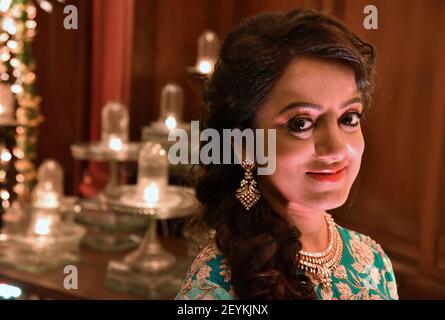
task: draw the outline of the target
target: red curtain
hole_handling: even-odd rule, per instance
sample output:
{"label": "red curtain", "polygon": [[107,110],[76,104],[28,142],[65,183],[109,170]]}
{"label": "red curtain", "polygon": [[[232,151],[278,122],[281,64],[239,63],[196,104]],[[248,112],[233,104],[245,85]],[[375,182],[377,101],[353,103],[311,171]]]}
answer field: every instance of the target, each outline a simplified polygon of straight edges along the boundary
{"label": "red curtain", "polygon": [[[101,109],[110,100],[120,101],[129,108],[130,102],[131,68],[134,0],[121,0],[117,1],[103,0],[93,0],[92,29],[92,77],[90,123],[90,141],[96,141],[100,140],[101,120]],[[102,189],[108,180],[109,172],[107,164],[91,161],[79,187],[80,194],[85,197],[93,197]]]}

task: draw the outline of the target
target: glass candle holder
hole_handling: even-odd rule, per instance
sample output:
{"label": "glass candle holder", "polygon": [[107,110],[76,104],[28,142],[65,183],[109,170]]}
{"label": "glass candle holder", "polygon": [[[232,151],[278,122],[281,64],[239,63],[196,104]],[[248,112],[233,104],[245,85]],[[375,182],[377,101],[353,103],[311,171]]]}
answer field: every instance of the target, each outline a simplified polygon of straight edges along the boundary
{"label": "glass candle holder", "polygon": [[59,208],[64,192],[64,176],[63,169],[57,161],[50,159],[43,162],[40,166],[37,173],[37,184],[32,193],[32,204],[34,208],[49,209],[55,209]]}
{"label": "glass candle holder", "polygon": [[167,154],[160,144],[150,142],[146,142],[139,153],[138,166],[138,173],[136,193],[136,197],[138,201],[142,201],[149,207],[155,207],[158,202],[164,198],[168,185],[168,161]]}
{"label": "glass candle holder", "polygon": [[37,184],[32,193],[32,203],[33,211],[30,226],[28,230],[28,233],[40,236],[47,236],[55,230],[60,220],[59,210],[64,194],[64,189],[63,185],[64,181],[64,175],[62,167],[55,160],[49,159],[43,162],[40,166],[37,173]]}
{"label": "glass candle holder", "polygon": [[61,218],[61,207],[64,194],[63,185],[63,169],[55,160],[45,160],[38,169],[37,177],[38,182],[32,193],[32,205],[23,207],[23,213],[28,213],[31,217],[23,224],[17,224],[5,231],[3,239],[0,239],[0,262],[9,264],[21,270],[32,272],[43,272],[59,266],[74,263],[79,260],[79,245],[82,238],[85,234],[85,229]]}
{"label": "glass candle holder", "polygon": [[205,30],[201,35],[198,40],[198,53],[197,58],[196,69],[199,73],[207,75],[213,73],[214,67],[218,56],[219,50],[219,39],[215,32],[209,30]]}
{"label": "glass candle holder", "polygon": [[184,97],[184,93],[182,87],[175,83],[169,83],[163,87],[161,94],[160,117],[159,122],[164,124],[169,130],[176,128],[178,124],[182,122],[183,114]]}
{"label": "glass candle holder", "polygon": [[123,104],[116,102],[110,102],[105,105],[102,111],[101,124],[101,139],[102,143],[111,149],[115,151],[121,151],[123,143],[128,142],[129,130],[129,116],[127,108]]}

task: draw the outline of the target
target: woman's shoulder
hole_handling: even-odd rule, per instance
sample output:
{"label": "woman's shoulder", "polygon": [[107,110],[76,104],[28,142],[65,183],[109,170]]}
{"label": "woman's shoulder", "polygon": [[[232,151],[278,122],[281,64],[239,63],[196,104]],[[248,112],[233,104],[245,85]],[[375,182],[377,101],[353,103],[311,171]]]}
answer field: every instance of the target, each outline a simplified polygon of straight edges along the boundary
{"label": "woman's shoulder", "polygon": [[396,280],[391,260],[382,248],[380,244],[370,237],[361,233],[341,227],[337,225],[339,231],[344,243],[344,251],[342,259],[342,264],[350,270],[354,271],[357,278],[364,278],[364,283],[368,284],[372,283],[377,284],[380,289],[388,299],[398,299]]}
{"label": "woman's shoulder", "polygon": [[231,273],[227,261],[214,242],[208,244],[198,253],[186,275],[176,299],[233,299],[234,295],[231,283]]}
{"label": "woman's shoulder", "polygon": [[[352,251],[353,255],[363,262],[367,262],[374,261],[376,262],[388,260],[389,262],[389,258],[382,248],[380,244],[369,236],[337,225],[337,229],[338,229],[345,245]],[[373,259],[371,258],[371,254],[375,258]]]}

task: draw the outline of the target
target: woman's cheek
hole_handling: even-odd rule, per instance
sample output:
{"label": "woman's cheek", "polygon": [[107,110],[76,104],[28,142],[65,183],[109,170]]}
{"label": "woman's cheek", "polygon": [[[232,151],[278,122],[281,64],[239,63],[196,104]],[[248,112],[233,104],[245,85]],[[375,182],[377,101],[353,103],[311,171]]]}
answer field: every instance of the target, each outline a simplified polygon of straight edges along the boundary
{"label": "woman's cheek", "polygon": [[362,157],[364,152],[365,144],[363,136],[360,131],[360,134],[357,134],[354,138],[350,140],[347,146],[348,150],[348,154],[353,168],[352,172],[354,180],[358,174],[359,171],[361,166]]}

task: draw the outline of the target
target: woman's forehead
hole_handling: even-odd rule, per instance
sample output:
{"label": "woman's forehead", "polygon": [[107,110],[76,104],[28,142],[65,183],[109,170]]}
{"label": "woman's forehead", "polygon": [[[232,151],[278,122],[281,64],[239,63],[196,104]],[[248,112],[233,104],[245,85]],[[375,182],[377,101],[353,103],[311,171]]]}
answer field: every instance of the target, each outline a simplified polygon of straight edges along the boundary
{"label": "woman's forehead", "polygon": [[269,106],[267,109],[274,108],[272,109],[283,108],[290,103],[309,103],[318,105],[324,108],[335,107],[341,107],[347,102],[360,96],[357,86],[353,70],[346,66],[338,63],[316,59],[304,58],[295,61],[288,66],[282,76],[277,82],[270,93],[264,107]]}
{"label": "woman's forehead", "polygon": [[288,65],[283,74],[277,82],[271,93],[279,95],[287,94],[314,95],[318,96],[328,91],[339,92],[349,91],[351,93],[357,91],[357,85],[355,79],[354,71],[350,68],[342,64],[329,61],[324,61],[319,59],[303,58],[295,61]]}

